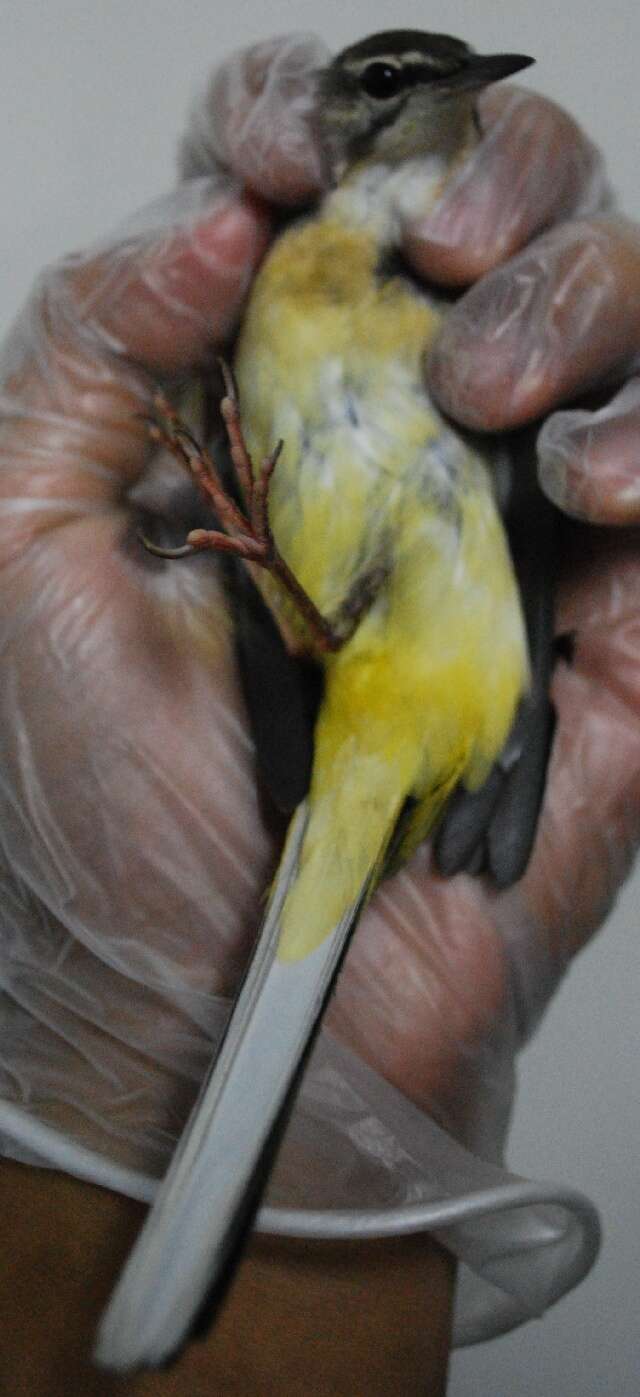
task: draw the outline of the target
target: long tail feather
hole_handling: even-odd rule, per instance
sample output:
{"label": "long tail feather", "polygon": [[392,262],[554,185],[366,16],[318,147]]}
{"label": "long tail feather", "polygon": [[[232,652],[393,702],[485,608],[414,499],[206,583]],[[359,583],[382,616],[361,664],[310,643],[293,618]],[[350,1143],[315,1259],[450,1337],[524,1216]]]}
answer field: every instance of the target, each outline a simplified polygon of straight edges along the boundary
{"label": "long tail feather", "polygon": [[156,1199],[121,1276],[100,1325],[95,1356],[99,1364],[118,1371],[167,1364],[206,1317],[210,1323],[223,1298],[255,1216],[304,1064],[352,932],[377,871],[374,865],[360,893],[336,927],[311,954],[293,963],[277,959],[281,913],[286,895],[295,878],[307,820],[305,804],[294,815],[263,927],[216,1061],[210,1071]]}

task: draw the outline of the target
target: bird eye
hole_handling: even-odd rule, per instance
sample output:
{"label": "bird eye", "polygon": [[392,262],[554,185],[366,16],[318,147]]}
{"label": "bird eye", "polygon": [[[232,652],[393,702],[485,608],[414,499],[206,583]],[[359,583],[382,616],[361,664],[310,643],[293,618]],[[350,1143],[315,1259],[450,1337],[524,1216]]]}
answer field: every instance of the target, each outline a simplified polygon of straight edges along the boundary
{"label": "bird eye", "polygon": [[383,62],[375,62],[368,65],[361,74],[360,79],[361,86],[368,95],[379,100],[383,100],[396,96],[402,86],[402,73],[399,68]]}

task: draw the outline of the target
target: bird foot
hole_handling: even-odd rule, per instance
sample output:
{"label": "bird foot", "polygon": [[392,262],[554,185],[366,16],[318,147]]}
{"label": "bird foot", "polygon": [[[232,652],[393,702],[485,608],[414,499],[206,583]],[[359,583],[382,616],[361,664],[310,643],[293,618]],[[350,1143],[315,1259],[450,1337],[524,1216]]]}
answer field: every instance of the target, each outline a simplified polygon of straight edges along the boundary
{"label": "bird foot", "polygon": [[162,392],[156,392],[153,401],[153,415],[148,419],[150,438],[170,452],[189,471],[206,500],[213,508],[223,528],[212,530],[199,528],[191,530],[182,546],[175,548],[162,548],[141,536],[141,540],[148,551],[158,556],[171,559],[182,558],[207,550],[232,553],[246,562],[266,569],[276,577],[292,598],[317,648],[323,652],[336,651],[347,637],[338,633],[319,611],[279,553],[271,531],[268,515],[268,501],[270,484],[283,444],[281,440],[262,463],[259,471],[255,473],[242,431],[237,392],[232,374],[227,364],[220,361],[226,392],[220,404],[232,461],[245,503],[245,511],[238,507],[223,485],[211,455],[196,439]]}

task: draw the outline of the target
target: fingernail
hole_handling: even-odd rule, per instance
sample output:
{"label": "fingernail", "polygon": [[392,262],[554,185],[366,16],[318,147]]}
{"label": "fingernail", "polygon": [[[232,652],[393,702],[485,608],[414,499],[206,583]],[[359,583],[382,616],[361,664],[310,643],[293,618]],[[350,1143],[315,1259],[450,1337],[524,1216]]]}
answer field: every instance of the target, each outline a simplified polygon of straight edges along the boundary
{"label": "fingernail", "polygon": [[205,252],[209,247],[224,252],[225,256],[234,259],[237,254],[238,244],[244,248],[247,238],[252,238],[254,233],[254,221],[247,208],[238,203],[229,205],[226,209],[218,211],[213,217],[197,227],[194,237],[194,242],[197,247]]}
{"label": "fingernail", "polygon": [[537,440],[538,477],[541,488],[548,498],[564,512],[576,520],[585,521],[591,518],[591,510],[587,503],[587,491],[591,497],[589,469],[584,458],[585,442],[580,440],[584,435],[580,425],[573,420],[565,424],[565,418],[584,418],[585,414],[572,413],[568,414],[558,412],[552,415],[542,428]]}
{"label": "fingernail", "polygon": [[193,234],[193,244],[196,250],[206,258],[222,259],[229,268],[255,262],[261,242],[261,222],[257,205],[239,199],[212,212],[211,216],[197,225]]}
{"label": "fingernail", "polygon": [[555,455],[543,455],[539,458],[538,469],[538,474],[541,487],[548,498],[562,510],[567,510],[569,493],[568,489],[566,465]]}

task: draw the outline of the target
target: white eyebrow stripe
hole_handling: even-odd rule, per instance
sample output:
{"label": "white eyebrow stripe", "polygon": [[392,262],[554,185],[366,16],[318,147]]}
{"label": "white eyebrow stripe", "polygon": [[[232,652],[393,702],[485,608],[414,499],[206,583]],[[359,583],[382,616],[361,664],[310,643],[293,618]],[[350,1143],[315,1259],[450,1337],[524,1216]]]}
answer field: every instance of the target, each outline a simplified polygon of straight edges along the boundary
{"label": "white eyebrow stripe", "polygon": [[385,64],[391,67],[398,69],[402,67],[405,60],[405,54],[400,58],[397,53],[392,55],[377,55],[348,63],[349,70],[355,74],[359,74],[367,68],[375,63]]}
{"label": "white eyebrow stripe", "polygon": [[404,66],[414,66],[431,67],[437,70],[443,70],[450,66],[449,61],[437,58],[424,52],[414,51],[407,51],[400,55],[396,53],[388,54],[372,55],[367,58],[350,62],[347,66],[351,73],[358,75],[368,67],[375,63],[385,64],[396,69],[400,69]]}

